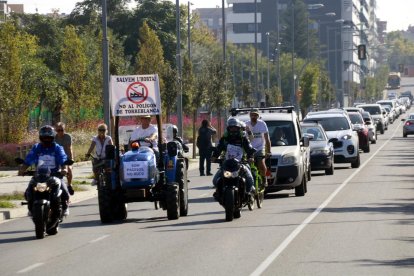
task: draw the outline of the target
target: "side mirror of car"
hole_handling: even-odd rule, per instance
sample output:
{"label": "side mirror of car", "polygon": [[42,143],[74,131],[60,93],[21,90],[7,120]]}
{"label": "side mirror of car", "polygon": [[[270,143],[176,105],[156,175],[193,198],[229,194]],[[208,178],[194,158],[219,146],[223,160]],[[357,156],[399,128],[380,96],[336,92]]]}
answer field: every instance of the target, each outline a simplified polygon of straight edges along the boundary
{"label": "side mirror of car", "polygon": [[303,147],[309,147],[309,138],[305,136],[303,137],[302,137],[300,142]]}
{"label": "side mirror of car", "polygon": [[402,118],[404,119],[401,119],[401,121],[405,121],[407,119]]}
{"label": "side mirror of car", "polygon": [[309,133],[305,133],[304,136],[304,137],[308,137],[309,140],[313,140],[314,138],[314,134]]}

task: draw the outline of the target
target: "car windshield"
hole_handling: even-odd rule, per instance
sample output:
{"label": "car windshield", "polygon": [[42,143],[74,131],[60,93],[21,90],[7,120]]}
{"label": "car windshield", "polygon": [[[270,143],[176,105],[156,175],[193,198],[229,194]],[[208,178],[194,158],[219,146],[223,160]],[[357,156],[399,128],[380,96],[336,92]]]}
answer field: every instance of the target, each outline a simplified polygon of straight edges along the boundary
{"label": "car windshield", "polygon": [[348,121],[345,117],[330,117],[328,118],[310,118],[303,121],[306,122],[316,122],[321,124],[325,130],[326,131],[337,131],[350,129],[350,127]]}
{"label": "car windshield", "polygon": [[352,112],[348,113],[348,114],[352,124],[363,124],[363,120],[359,114],[357,113],[353,113]]}
{"label": "car windshield", "polygon": [[319,127],[302,127],[303,134],[304,133],[312,134],[315,137],[311,140],[314,141],[322,141],[326,140],[326,138],[322,131]]}
{"label": "car windshield", "polygon": [[410,114],[409,119],[414,119],[414,114]]}
{"label": "car windshield", "polygon": [[370,113],[372,115],[377,115],[381,114],[381,111],[379,106],[363,106],[362,108],[366,111]]}
{"label": "car windshield", "polygon": [[[297,145],[297,141],[295,133],[294,124],[290,121],[266,121],[272,146],[278,145],[279,146],[286,146]],[[279,141],[283,141],[282,143]]]}

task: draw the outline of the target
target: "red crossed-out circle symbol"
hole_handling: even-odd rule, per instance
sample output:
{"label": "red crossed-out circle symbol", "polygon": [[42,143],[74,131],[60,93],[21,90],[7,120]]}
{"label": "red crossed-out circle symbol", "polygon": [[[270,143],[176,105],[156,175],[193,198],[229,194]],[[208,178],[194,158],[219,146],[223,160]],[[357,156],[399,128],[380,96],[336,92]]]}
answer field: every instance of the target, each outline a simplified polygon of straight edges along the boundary
{"label": "red crossed-out circle symbol", "polygon": [[147,99],[148,95],[148,89],[143,83],[139,82],[134,82],[129,85],[126,91],[126,95],[129,101],[134,102],[132,103],[138,104],[143,102]]}

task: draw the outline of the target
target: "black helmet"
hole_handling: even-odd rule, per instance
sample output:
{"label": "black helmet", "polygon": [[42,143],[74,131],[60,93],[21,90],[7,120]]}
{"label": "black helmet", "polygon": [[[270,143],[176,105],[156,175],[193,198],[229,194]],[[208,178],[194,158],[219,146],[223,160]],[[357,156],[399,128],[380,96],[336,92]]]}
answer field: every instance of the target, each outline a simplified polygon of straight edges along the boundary
{"label": "black helmet", "polygon": [[49,138],[50,139],[46,139],[48,143],[49,141],[52,142],[53,142],[54,139],[56,134],[54,129],[53,127],[49,125],[44,125],[46,126],[41,127],[39,131],[39,139],[41,142],[45,142],[45,138]]}
{"label": "black helmet", "polygon": [[240,128],[241,126],[240,121],[237,119],[233,117],[232,117],[228,119],[227,124],[227,129],[229,130],[230,127],[236,127]]}

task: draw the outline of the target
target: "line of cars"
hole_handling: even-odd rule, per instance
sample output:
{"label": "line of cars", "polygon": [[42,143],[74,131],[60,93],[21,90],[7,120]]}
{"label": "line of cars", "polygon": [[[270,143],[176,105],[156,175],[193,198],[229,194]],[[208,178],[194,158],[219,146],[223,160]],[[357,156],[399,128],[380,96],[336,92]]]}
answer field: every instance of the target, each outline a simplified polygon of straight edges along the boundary
{"label": "line of cars", "polygon": [[[272,147],[271,156],[267,163],[268,171],[266,193],[295,189],[295,196],[304,196],[307,191],[307,184],[311,179],[311,172],[322,170],[328,175],[334,175],[335,163],[350,163],[352,168],[360,168],[361,161],[360,157],[361,151],[370,153],[370,145],[376,143],[378,139],[378,132],[382,134],[388,129],[388,114],[380,104],[362,104],[355,108],[333,109],[323,111],[309,112],[301,122],[293,107],[275,107],[257,108],[260,112],[260,118],[267,124]],[[248,112],[249,108],[246,108],[246,112],[240,112],[236,116],[241,122],[249,119]],[[414,113],[413,118],[408,124],[414,128]]]}

